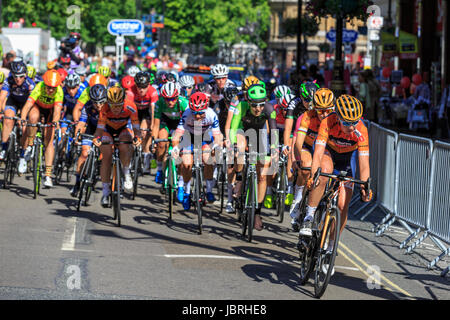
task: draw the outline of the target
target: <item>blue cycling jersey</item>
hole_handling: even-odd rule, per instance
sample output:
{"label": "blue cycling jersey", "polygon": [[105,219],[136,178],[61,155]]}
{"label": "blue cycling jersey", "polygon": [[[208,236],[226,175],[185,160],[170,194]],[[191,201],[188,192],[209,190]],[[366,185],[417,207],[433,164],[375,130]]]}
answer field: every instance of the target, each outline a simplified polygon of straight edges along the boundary
{"label": "blue cycling jersey", "polygon": [[84,88],[80,86],[78,90],[75,95],[75,96],[72,97],[68,92],[66,87],[63,88],[64,97],[63,102],[63,106],[67,108],[66,110],[66,114],[70,114],[71,115],[76,104],[78,99],[81,95],[84,90]]}
{"label": "blue cycling jersey", "polygon": [[91,101],[88,101],[84,106],[82,110],[79,122],[85,122],[89,126],[97,127],[97,123],[99,118],[99,112],[93,105]]}
{"label": "blue cycling jersey", "polygon": [[3,84],[2,91],[7,91],[7,98],[11,97],[18,102],[22,103],[26,102],[31,92],[35,88],[35,83],[32,79],[27,76],[25,80],[21,86],[17,85],[11,73]]}

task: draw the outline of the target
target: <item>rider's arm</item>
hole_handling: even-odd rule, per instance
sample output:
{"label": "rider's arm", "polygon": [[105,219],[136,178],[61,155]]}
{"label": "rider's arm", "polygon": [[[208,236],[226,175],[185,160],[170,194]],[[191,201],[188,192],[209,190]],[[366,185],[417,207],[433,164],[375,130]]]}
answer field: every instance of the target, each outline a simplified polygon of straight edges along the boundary
{"label": "rider's arm", "polygon": [[[236,134],[237,136],[237,130],[240,128],[242,116],[242,103],[239,103],[234,111],[231,115],[231,121],[229,129],[226,128],[225,130],[228,135],[228,138],[232,144],[236,143],[237,141]],[[229,113],[228,117],[229,115],[230,117],[230,111]]]}
{"label": "rider's arm", "polygon": [[369,141],[367,128],[364,126],[362,120],[357,127],[358,133],[359,131],[361,135],[358,140],[358,154],[359,162],[360,180],[365,181],[370,177],[369,152]]}
{"label": "rider's arm", "polygon": [[2,90],[0,94],[0,112],[4,112],[5,107],[7,99],[8,93],[8,91],[2,89]]}
{"label": "rider's arm", "polygon": [[89,88],[86,88],[82,93],[78,99],[72,113],[74,121],[79,121],[82,109],[89,99],[89,93],[88,95]]}
{"label": "rider's arm", "polygon": [[317,171],[320,166],[325,150],[328,139],[328,129],[329,123],[328,123],[330,118],[328,117],[321,121],[320,127],[319,128],[318,135],[315,142],[313,160],[312,158],[311,173],[311,177],[313,177]]}

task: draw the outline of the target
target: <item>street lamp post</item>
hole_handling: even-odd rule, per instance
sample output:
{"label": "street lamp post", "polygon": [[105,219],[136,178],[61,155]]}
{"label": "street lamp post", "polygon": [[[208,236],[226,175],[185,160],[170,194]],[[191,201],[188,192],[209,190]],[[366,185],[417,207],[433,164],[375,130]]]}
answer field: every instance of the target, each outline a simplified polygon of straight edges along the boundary
{"label": "street lamp post", "polygon": [[302,62],[302,50],[301,46],[302,26],[301,20],[302,14],[302,10],[303,0],[298,0],[298,13],[297,25],[298,29],[297,36],[297,50],[296,63],[296,67],[298,79],[300,79],[300,73]]}
{"label": "street lamp post", "polygon": [[343,79],[344,69],[344,64],[342,60],[342,55],[343,23],[343,19],[341,13],[337,13],[336,18],[336,38],[335,42],[336,46],[335,51],[335,58],[333,68],[333,79],[331,83],[331,88],[337,97],[341,95],[345,93],[345,88]]}

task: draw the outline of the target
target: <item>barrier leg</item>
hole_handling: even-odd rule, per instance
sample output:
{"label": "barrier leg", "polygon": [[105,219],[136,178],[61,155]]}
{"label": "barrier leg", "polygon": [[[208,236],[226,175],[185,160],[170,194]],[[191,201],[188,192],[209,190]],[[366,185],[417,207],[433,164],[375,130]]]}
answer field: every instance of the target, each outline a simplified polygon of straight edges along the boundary
{"label": "barrier leg", "polygon": [[419,234],[421,229],[419,227],[418,229],[409,235],[407,239],[402,242],[399,246],[399,249],[403,249],[409,242]]}
{"label": "barrier leg", "polygon": [[[375,209],[379,207],[379,203],[376,203],[373,207],[368,210],[360,219],[360,221],[364,221],[366,217],[372,213]],[[355,214],[356,216],[356,213]]]}
{"label": "barrier leg", "polygon": [[379,224],[372,228],[372,232],[376,232],[378,229],[382,227],[384,223],[385,223],[394,216],[393,215],[392,213],[387,213],[387,215],[383,218]]}
{"label": "barrier leg", "polygon": [[407,248],[405,254],[409,253],[413,250],[425,240],[428,236],[428,231],[426,231],[420,238],[409,247]]}
{"label": "barrier leg", "polygon": [[[441,254],[428,264],[427,268],[430,269],[431,269],[436,265],[438,261],[444,257],[446,255],[450,253],[450,247],[445,249]],[[448,272],[449,267],[446,268],[447,272]]]}
{"label": "barrier leg", "polygon": [[383,234],[389,227],[390,226],[396,221],[396,217],[395,216],[390,220],[382,227],[381,228],[376,234],[376,236],[379,236]]}
{"label": "barrier leg", "polygon": [[363,210],[368,206],[372,204],[369,202],[370,203],[365,203],[354,212],[353,211],[353,216],[356,216]]}
{"label": "barrier leg", "polygon": [[444,277],[445,277],[450,270],[450,264],[446,269],[442,271],[441,276]]}
{"label": "barrier leg", "polygon": [[[445,251],[446,250],[446,246],[438,239],[433,236],[430,236],[431,240],[434,242],[437,247],[443,251]],[[450,253],[449,254],[450,256]]]}

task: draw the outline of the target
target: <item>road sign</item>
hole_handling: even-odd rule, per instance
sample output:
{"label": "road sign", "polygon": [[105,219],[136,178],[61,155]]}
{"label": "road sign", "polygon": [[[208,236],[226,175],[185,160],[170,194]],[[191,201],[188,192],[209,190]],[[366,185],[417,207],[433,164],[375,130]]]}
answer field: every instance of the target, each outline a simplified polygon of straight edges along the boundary
{"label": "road sign", "polygon": [[[358,37],[358,32],[354,30],[347,29],[343,29],[343,42],[346,43],[354,43]],[[336,30],[334,29],[332,29],[327,32],[326,37],[330,42],[335,42],[336,40]]]}
{"label": "road sign", "polygon": [[109,53],[115,53],[116,51],[116,47],[114,46],[105,46],[103,49],[104,52]]}
{"label": "road sign", "polygon": [[384,20],[384,18],[380,16],[372,16],[367,19],[367,25],[369,29],[372,29],[379,30],[382,28]]}
{"label": "road sign", "polygon": [[114,19],[116,20],[111,20],[108,24],[107,28],[109,33],[113,35],[123,35],[134,36],[144,31],[144,25],[141,20],[131,19],[126,19],[128,20],[120,19]]}

